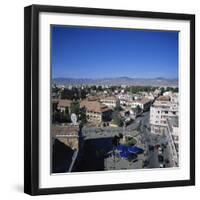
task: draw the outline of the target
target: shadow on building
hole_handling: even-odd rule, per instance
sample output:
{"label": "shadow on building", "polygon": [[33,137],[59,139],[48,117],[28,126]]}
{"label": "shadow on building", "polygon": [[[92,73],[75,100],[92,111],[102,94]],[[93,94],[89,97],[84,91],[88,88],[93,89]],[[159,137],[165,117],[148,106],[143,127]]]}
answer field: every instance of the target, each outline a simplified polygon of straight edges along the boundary
{"label": "shadow on building", "polygon": [[53,151],[52,168],[52,173],[61,173],[68,172],[70,166],[72,162],[72,158],[74,153],[74,150],[73,150],[68,146],[61,142],[57,139],[55,139],[53,145]]}
{"label": "shadow on building", "polygon": [[80,157],[75,164],[74,168],[72,172],[79,172],[96,171],[100,171],[104,170],[104,161],[107,156],[108,156],[108,152],[112,150],[113,148],[112,142],[112,138],[111,137],[109,138],[101,138],[91,139],[85,140],[83,150]]}

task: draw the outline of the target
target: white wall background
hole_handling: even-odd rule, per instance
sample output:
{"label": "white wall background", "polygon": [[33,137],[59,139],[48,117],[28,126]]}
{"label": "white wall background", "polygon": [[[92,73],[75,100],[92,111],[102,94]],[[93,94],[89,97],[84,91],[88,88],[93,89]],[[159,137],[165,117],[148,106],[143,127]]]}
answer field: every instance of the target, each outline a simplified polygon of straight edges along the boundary
{"label": "white wall background", "polygon": [[[34,198],[41,199],[85,199],[89,200],[98,199],[107,199],[111,198],[116,199],[126,198],[137,199],[155,199],[159,198],[164,200],[168,199],[196,199],[200,194],[200,146],[197,141],[200,141],[200,137],[199,133],[200,129],[200,113],[196,112],[196,170],[196,186],[157,189],[135,190],[108,192],[77,194],[54,195],[35,197],[31,197],[23,193],[23,112],[23,7],[32,4],[41,4],[90,7],[137,10],[184,13],[196,14],[196,85],[200,85],[200,68],[197,67],[200,63],[200,59],[198,55],[200,51],[199,43],[200,27],[198,24],[200,16],[200,6],[198,0],[168,0],[164,1],[158,0],[108,0],[55,0],[48,1],[42,0],[16,0],[6,0],[1,1],[0,18],[1,29],[0,30],[0,86],[0,132],[1,136],[0,143],[0,199],[19,199],[21,200]],[[200,102],[200,90],[197,86],[196,89],[196,102]],[[200,103],[196,104],[196,111],[200,111]]]}

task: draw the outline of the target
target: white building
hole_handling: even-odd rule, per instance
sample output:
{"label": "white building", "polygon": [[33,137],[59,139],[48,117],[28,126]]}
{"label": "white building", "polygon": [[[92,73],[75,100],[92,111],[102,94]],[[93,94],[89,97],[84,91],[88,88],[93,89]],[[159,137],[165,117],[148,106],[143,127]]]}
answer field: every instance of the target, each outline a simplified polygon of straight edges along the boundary
{"label": "white building", "polygon": [[171,96],[172,95],[172,91],[167,91],[163,93],[163,96]]}
{"label": "white building", "polygon": [[155,97],[152,92],[149,92],[146,96],[145,94],[145,98],[146,98],[152,101],[156,98]]}
{"label": "white building", "polygon": [[123,105],[121,106],[126,105],[127,105],[129,101],[132,101],[133,99],[133,95],[122,93],[120,93],[117,97],[119,100],[120,105]]}
{"label": "white building", "polygon": [[156,89],[153,93],[154,97],[156,97],[161,94],[161,90],[160,89]]}
{"label": "white building", "polygon": [[130,101],[129,100],[128,105],[132,107],[130,108],[136,108],[138,106],[144,111],[148,110],[149,109],[151,104],[151,100],[147,99],[148,98],[144,98],[139,100],[134,101]]}
{"label": "white building", "polygon": [[179,162],[179,128],[178,117],[169,117],[167,120],[167,125],[166,136],[168,137],[168,141],[170,149],[172,160],[173,167],[174,166],[178,166]]}
{"label": "white building", "polygon": [[130,111],[130,118],[132,119],[136,119],[136,117],[140,115],[142,112],[143,111],[140,112],[136,109],[130,109],[129,113]]}
{"label": "white building", "polygon": [[108,97],[101,98],[100,101],[101,103],[109,107],[110,108],[115,108],[117,106],[118,100],[115,96],[106,96]]}
{"label": "white building", "polygon": [[131,100],[133,99],[133,95],[125,93],[121,93],[119,94],[118,94],[117,98],[118,96],[118,99],[122,100],[120,99],[128,100],[126,101]]}
{"label": "white building", "polygon": [[151,132],[157,134],[164,134],[167,127],[167,120],[169,117],[173,117],[178,116],[178,100],[176,100],[172,98],[169,96],[160,96],[154,103],[150,108],[150,118]]}

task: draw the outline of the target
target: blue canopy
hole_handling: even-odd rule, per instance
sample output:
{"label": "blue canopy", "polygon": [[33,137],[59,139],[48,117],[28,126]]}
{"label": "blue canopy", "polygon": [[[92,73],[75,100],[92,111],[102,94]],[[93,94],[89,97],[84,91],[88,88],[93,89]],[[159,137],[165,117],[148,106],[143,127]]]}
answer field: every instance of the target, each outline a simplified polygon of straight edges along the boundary
{"label": "blue canopy", "polygon": [[118,150],[121,157],[123,158],[127,158],[134,154],[136,155],[143,152],[143,149],[140,148],[136,146],[126,147],[128,146],[122,145],[121,144],[117,146],[116,149],[117,150]]}
{"label": "blue canopy", "polygon": [[124,152],[120,152],[120,156],[123,158],[127,158],[126,159],[130,156],[130,153],[126,151]]}
{"label": "blue canopy", "polygon": [[119,145],[115,148],[119,151],[122,152],[124,152],[128,150],[128,147],[124,145]]}
{"label": "blue canopy", "polygon": [[143,149],[140,148],[136,146],[130,146],[132,147],[128,147],[128,151],[131,153],[138,154],[143,152]]}

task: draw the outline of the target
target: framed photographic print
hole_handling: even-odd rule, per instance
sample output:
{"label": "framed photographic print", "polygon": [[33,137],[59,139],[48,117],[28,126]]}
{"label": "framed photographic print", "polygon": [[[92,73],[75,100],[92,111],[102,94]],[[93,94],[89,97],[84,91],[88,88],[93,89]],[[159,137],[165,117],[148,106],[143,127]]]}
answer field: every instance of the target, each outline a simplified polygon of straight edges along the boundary
{"label": "framed photographic print", "polygon": [[24,167],[24,192],[33,195],[118,190],[178,186],[195,185],[195,16],[190,14],[182,14],[102,9],[35,5],[25,7],[25,26],[24,30],[25,40],[25,72]]}

